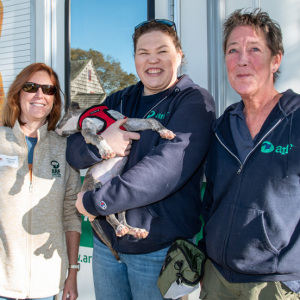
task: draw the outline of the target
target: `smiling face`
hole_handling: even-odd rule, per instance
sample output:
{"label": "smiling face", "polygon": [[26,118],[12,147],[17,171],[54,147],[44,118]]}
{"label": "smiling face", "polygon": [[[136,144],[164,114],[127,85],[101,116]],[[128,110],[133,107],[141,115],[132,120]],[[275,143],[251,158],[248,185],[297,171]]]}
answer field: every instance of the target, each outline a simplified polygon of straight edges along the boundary
{"label": "smiling face", "polygon": [[[20,118],[24,123],[28,124],[35,123],[39,123],[42,125],[46,122],[46,118],[50,113],[52,109],[55,95],[45,95],[40,87],[36,93],[29,93],[21,90],[20,95],[20,101],[21,113]],[[28,78],[27,82],[31,82],[44,85],[54,85],[49,75],[46,71],[38,71]]]}
{"label": "smiling face", "polygon": [[279,68],[282,56],[281,54],[272,57],[271,51],[268,47],[265,39],[263,35],[259,35],[251,26],[237,26],[230,34],[226,46],[225,57],[225,61],[227,69],[227,73],[229,81],[232,87],[242,98],[253,97],[274,90],[273,75],[277,70]]}
{"label": "smiling face", "polygon": [[160,31],[152,31],[146,33],[139,37],[136,48],[135,59],[135,64],[138,76],[144,85],[144,95],[150,95],[158,93],[171,87],[177,81],[177,69],[181,62],[182,52],[177,50],[176,49],[170,36]]}

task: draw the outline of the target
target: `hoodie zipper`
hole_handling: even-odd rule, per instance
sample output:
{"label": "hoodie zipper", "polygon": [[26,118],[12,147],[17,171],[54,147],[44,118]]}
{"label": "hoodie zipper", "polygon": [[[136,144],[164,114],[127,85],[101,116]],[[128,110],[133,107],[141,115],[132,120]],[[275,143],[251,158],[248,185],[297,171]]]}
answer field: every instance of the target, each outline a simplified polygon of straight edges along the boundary
{"label": "hoodie zipper", "polygon": [[[239,162],[240,166],[239,170],[237,172],[237,176],[241,173],[244,166],[246,162],[250,156],[257,148],[268,135],[281,123],[284,118],[281,118],[260,140],[255,146],[248,154],[245,159],[243,163],[241,162],[239,158],[230,151],[220,139],[216,133],[215,134],[218,140],[225,149]],[[230,222],[228,229],[226,233],[223,245],[223,252],[222,250],[223,255],[222,256],[223,266],[226,267],[225,259],[229,233],[231,230],[232,225],[233,221],[234,212],[232,210],[229,218]],[[235,196],[235,204],[236,202],[237,196]],[[234,205],[234,211],[235,210],[236,205]]]}
{"label": "hoodie zipper", "polygon": [[268,135],[281,123],[284,118],[283,118],[279,120],[278,120],[276,124],[265,134],[255,146],[247,155],[243,163],[240,160],[232,151],[228,149],[228,148],[220,139],[217,134],[216,132],[215,135],[218,140],[223,147],[239,162],[240,166],[237,172],[238,176],[240,174],[246,162],[249,157],[257,148]]}
{"label": "hoodie zipper", "polygon": [[243,165],[239,158],[230,150],[229,149],[220,139],[217,134],[216,132],[215,135],[218,140],[223,147],[237,160],[240,166],[239,170],[238,170],[237,174],[241,173],[239,171],[240,170],[241,170]]}
{"label": "hoodie zipper", "polygon": [[[27,290],[27,295],[25,299],[28,299],[29,297],[31,286],[31,254],[30,256],[32,246],[32,242],[30,236],[29,234],[28,241],[28,261],[27,259],[28,265],[28,271],[27,269],[28,274],[27,283],[26,282]],[[33,194],[32,196],[33,190],[33,185],[32,181],[30,181],[29,190],[29,197],[28,201],[30,201],[29,206],[31,207],[32,200]],[[28,231],[31,232],[32,230],[32,222],[31,217],[32,219],[31,212],[30,215],[28,218]],[[32,165],[32,169],[31,171],[33,176],[33,163]]]}
{"label": "hoodie zipper", "polygon": [[[28,268],[27,273],[28,271],[28,276],[26,284],[26,291],[27,297],[26,295],[25,299],[29,299],[30,292],[31,288],[31,254],[30,256],[32,245],[32,241],[30,237],[28,240],[28,249],[29,253],[27,261],[28,261]],[[30,200],[29,206],[31,211],[32,204],[33,198],[32,200],[33,194],[32,196],[33,190],[33,175],[34,161],[32,161],[31,171],[30,178],[28,200],[29,202]],[[28,232],[31,232],[32,230],[32,216],[30,213],[30,216],[28,218]],[[37,143],[38,145],[38,139],[37,142],[33,150],[33,159],[34,157],[34,153],[36,149]],[[27,146],[27,156],[28,154],[28,148],[25,137],[24,137],[26,148]]]}
{"label": "hoodie zipper", "polygon": [[166,96],[155,105],[149,110],[148,111],[143,117],[144,120],[148,114],[156,107],[164,101],[168,96],[169,95]]}
{"label": "hoodie zipper", "polygon": [[[28,233],[26,240],[27,240],[27,244],[25,248],[27,252],[26,255],[27,270],[26,271],[28,276],[26,276],[25,287],[25,292],[26,294],[25,299],[26,299],[30,298],[28,297],[30,288],[30,249],[31,245],[29,235]],[[33,188],[31,178],[30,171],[32,175],[32,169],[29,168],[29,175],[28,173],[29,178],[29,182],[27,200],[27,208],[29,207],[29,203],[31,200],[32,196],[32,192]],[[25,136],[24,134],[24,144],[27,151],[27,158],[28,156],[28,148]],[[28,224],[27,231],[30,232],[30,218],[28,215]],[[32,163],[32,167],[33,169],[33,165]]]}

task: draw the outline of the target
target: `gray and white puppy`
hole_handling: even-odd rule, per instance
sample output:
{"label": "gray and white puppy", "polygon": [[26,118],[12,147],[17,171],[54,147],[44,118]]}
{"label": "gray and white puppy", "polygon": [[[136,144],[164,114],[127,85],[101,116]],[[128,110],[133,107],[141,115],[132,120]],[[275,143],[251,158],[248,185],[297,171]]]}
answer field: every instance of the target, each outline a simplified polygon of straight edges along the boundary
{"label": "gray and white puppy", "polygon": [[[114,177],[121,174],[129,157],[116,157],[114,152],[102,136],[96,133],[104,131],[106,124],[105,119],[97,118],[93,114],[84,117],[81,123],[81,128],[78,124],[80,119],[86,110],[79,107],[78,103],[72,102],[67,111],[57,126],[55,131],[62,136],[67,136],[76,132],[81,132],[86,142],[95,145],[98,149],[103,160],[89,168],[85,176],[81,190],[84,191],[94,190],[96,188],[100,188],[108,181]],[[131,131],[153,130],[159,133],[162,138],[168,139],[172,139],[176,136],[173,132],[165,128],[161,123],[154,119],[145,119],[127,118],[123,126],[126,130]],[[125,211],[118,213],[118,219],[113,213],[105,218],[114,229],[117,236],[121,237],[128,233],[136,238],[147,238],[148,232],[144,229],[133,227],[127,224],[125,216]],[[119,257],[115,250],[112,249],[111,244],[98,222],[92,221],[91,224],[94,229],[103,242],[108,246],[115,256],[119,261]],[[111,110],[105,112],[115,120],[124,119],[124,115],[117,111]]]}

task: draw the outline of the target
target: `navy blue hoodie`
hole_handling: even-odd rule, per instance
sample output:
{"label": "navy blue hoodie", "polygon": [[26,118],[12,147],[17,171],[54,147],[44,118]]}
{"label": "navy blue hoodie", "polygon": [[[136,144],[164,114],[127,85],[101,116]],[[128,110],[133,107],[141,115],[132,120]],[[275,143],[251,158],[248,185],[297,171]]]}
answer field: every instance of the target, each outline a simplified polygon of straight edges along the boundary
{"label": "navy blue hoodie", "polygon": [[208,157],[206,173],[207,187],[204,199],[203,214],[205,222],[204,239],[208,256],[223,276],[230,282],[294,281],[300,279],[300,129],[300,96],[289,89],[283,95],[264,123],[262,128],[255,140],[255,145],[244,161],[240,161],[231,133],[229,117],[231,111],[235,108],[236,104],[229,107],[215,123],[213,129],[215,134]]}
{"label": "navy blue hoodie", "polygon": [[[157,106],[151,110],[150,115],[158,120],[166,127],[174,132],[177,136],[172,140],[163,140],[156,132],[148,131],[141,132],[141,140],[133,142],[128,162],[122,175],[114,178],[99,189],[84,194],[83,201],[86,210],[93,215],[101,216],[99,221],[110,239],[115,250],[125,253],[144,253],[156,251],[168,246],[177,238],[191,238],[200,230],[201,224],[199,218],[202,206],[200,195],[200,188],[203,178],[205,161],[212,135],[211,127],[214,120],[214,102],[210,94],[204,89],[193,83],[189,76],[182,76],[176,85],[169,89]],[[70,164],[79,168],[86,168],[100,160],[97,148],[86,144],[80,134],[76,134],[68,138],[67,159]],[[140,81],[137,85],[127,88],[108,97],[104,104],[110,108],[119,111],[128,117],[135,117],[143,86]],[[127,210],[126,218],[129,225],[146,229],[150,233],[146,239],[139,240],[127,235],[121,238],[117,238],[112,228],[106,221],[104,216],[118,212]],[[101,200],[105,201],[107,207],[104,211],[100,204]]]}

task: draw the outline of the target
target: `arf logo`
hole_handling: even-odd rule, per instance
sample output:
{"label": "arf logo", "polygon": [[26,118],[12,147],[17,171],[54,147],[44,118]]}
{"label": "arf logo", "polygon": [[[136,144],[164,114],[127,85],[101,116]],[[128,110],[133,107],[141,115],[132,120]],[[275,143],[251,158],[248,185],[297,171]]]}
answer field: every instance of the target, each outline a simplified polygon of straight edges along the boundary
{"label": "arf logo", "polygon": [[272,143],[266,141],[264,142],[263,143],[261,147],[261,152],[264,153],[269,153],[273,151],[274,149],[274,147]]}
{"label": "arf logo", "polygon": [[59,166],[59,163],[57,161],[53,160],[54,161],[50,161],[52,162],[50,163],[52,167],[52,177],[61,177]]}
{"label": "arf logo", "polygon": [[271,143],[267,141],[266,141],[262,143],[261,150],[262,153],[266,153],[267,154],[273,152],[275,149],[275,153],[282,154],[280,155],[285,155],[289,153],[289,149],[290,151],[294,146],[293,144],[289,144],[282,146],[275,146]]}
{"label": "arf logo", "polygon": [[59,167],[59,163],[56,161],[51,161],[51,164],[54,169],[58,169]]}

